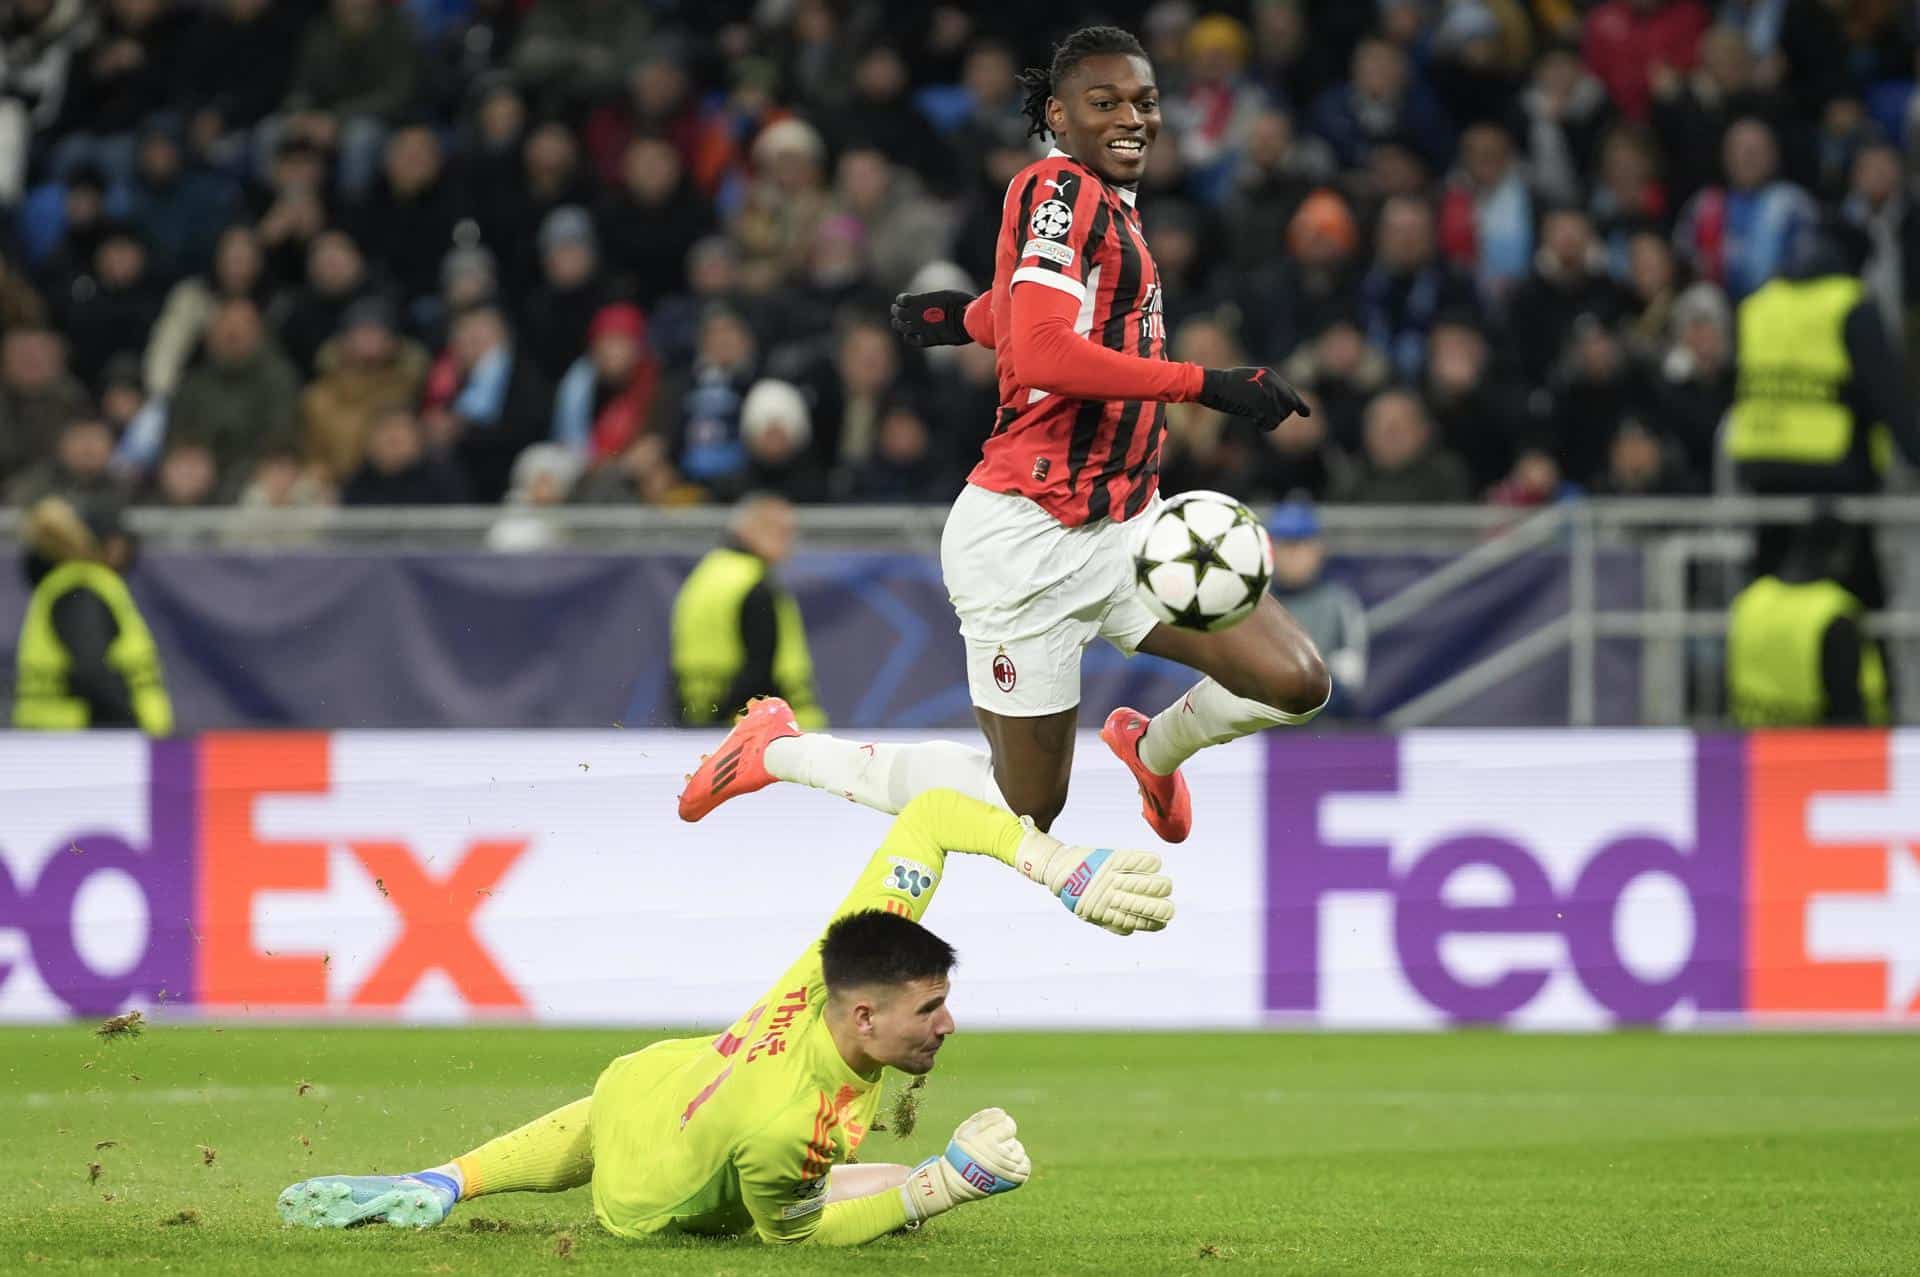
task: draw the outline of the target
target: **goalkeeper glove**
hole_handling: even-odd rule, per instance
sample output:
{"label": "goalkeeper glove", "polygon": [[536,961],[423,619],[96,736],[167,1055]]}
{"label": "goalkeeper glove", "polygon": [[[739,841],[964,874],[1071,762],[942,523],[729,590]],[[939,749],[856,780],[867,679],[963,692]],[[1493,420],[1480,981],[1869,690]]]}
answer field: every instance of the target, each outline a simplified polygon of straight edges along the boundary
{"label": "goalkeeper glove", "polygon": [[944,1154],[927,1159],[910,1172],[900,1191],[910,1220],[917,1223],[962,1204],[1016,1189],[1028,1180],[1032,1170],[1030,1158],[1018,1139],[1015,1119],[997,1107],[975,1113],[958,1127]]}
{"label": "goalkeeper glove", "polygon": [[1262,367],[1237,367],[1223,370],[1204,369],[1202,388],[1195,401],[1206,407],[1233,415],[1250,418],[1263,429],[1272,429],[1293,414],[1309,417],[1310,411],[1298,392],[1270,369]]}
{"label": "goalkeeper glove", "polygon": [[1015,863],[1020,872],[1054,892],[1075,916],[1122,936],[1137,930],[1156,931],[1163,930],[1174,914],[1171,879],[1161,871],[1161,858],[1149,851],[1097,849],[1066,845],[1032,825],[1030,818],[1022,818],[1029,830],[1016,852]]}
{"label": "goalkeeper glove", "polygon": [[972,339],[965,326],[965,311],[974,298],[963,292],[950,290],[915,294],[902,293],[896,296],[891,308],[891,326],[910,346],[923,347],[971,344]]}

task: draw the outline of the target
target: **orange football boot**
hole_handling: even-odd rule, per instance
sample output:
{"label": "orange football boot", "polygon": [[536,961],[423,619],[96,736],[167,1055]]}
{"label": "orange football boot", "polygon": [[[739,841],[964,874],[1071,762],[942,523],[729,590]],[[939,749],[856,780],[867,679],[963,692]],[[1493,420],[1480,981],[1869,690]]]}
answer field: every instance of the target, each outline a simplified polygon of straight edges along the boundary
{"label": "orange football boot", "polygon": [[750,699],[739,720],[717,750],[703,757],[697,770],[689,778],[678,800],[678,814],[683,821],[698,822],[729,799],[761,789],[777,780],[766,769],[763,754],[771,741],[802,734],[789,704],[779,696]]}
{"label": "orange football boot", "polygon": [[1110,713],[1099,736],[1134,775],[1141,796],[1143,816],[1152,829],[1167,843],[1180,843],[1188,837],[1192,823],[1191,801],[1187,785],[1177,769],[1172,775],[1162,776],[1149,770],[1139,757],[1139,744],[1149,725],[1148,717],[1131,708],[1121,707]]}

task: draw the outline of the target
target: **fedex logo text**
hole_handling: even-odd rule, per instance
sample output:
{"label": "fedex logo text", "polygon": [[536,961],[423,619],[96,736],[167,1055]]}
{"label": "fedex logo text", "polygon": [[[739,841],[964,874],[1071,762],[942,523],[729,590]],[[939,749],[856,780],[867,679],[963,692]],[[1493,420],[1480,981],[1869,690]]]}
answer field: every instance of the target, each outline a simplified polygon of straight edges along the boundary
{"label": "fedex logo text", "polygon": [[1741,1007],[1743,825],[1737,740],[1654,733],[1481,735],[1433,733],[1399,739],[1319,739],[1271,752],[1266,1006],[1270,1012],[1310,1012],[1334,1022],[1513,1021],[1569,1025],[1656,1021],[1677,1012],[1733,1011]]}
{"label": "fedex logo text", "polygon": [[[44,828],[63,828],[51,838],[21,834],[11,819],[0,834],[0,941],[13,929],[25,937],[24,956],[48,996],[70,1014],[114,1011],[131,998],[191,1002],[213,1011],[259,1008],[398,1008],[430,974],[444,979],[468,1007],[524,1010],[526,1000],[473,930],[476,915],[528,846],[523,838],[477,838],[452,857],[423,856],[401,836],[283,839],[260,834],[259,807],[289,796],[324,797],[330,789],[330,740],[327,736],[222,734],[189,741],[128,744],[142,753],[113,777],[121,829],[78,824],[75,796],[14,773],[21,800],[64,804]],[[391,920],[358,933],[376,939],[363,953],[337,954],[356,969],[344,990],[332,947],[277,946],[260,932],[285,907],[353,888],[338,872],[344,856],[379,902],[367,911]],[[99,936],[144,934],[132,961],[110,965],[88,957]],[[94,883],[115,879],[131,885],[138,904],[104,913]],[[0,960],[0,1007],[34,996],[7,988],[20,963]],[[351,938],[335,916],[320,930],[346,948]],[[60,748],[99,744],[74,737]],[[31,742],[16,737],[8,745],[24,752]]]}

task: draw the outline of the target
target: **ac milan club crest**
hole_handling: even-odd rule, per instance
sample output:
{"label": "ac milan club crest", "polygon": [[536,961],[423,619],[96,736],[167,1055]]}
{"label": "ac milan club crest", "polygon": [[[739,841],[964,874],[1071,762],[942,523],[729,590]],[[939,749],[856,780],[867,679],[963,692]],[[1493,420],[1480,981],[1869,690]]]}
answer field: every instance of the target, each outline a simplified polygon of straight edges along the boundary
{"label": "ac milan club crest", "polygon": [[991,668],[997,685],[1003,692],[1008,693],[1014,690],[1017,678],[1017,671],[1011,658],[1001,648],[993,659]]}

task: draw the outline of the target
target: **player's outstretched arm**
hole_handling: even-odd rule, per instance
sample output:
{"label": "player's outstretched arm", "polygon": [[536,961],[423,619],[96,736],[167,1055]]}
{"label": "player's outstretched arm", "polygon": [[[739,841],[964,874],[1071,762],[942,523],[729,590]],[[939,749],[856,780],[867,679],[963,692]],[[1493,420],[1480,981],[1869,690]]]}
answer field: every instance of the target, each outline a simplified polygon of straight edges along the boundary
{"label": "player's outstretched arm", "polygon": [[1145,851],[1099,849],[1071,846],[1036,828],[1030,820],[950,790],[934,789],[918,795],[902,809],[883,844],[882,853],[918,858],[955,852],[987,855],[1000,860],[1057,896],[1076,917],[1118,934],[1162,930],[1173,917],[1172,884],[1156,854]]}
{"label": "player's outstretched arm", "polygon": [[1292,414],[1308,412],[1298,393],[1270,369],[1249,367],[1219,370],[1130,354],[1093,342],[1076,327],[1081,307],[1075,294],[1029,282],[1016,283],[1012,291],[1013,372],[1020,385],[1075,398],[1137,400],[1151,402],[1197,402],[1217,410],[1250,418],[1263,428],[1273,428]]}
{"label": "player's outstretched arm", "polygon": [[[831,1174],[824,1207],[818,1209],[817,1226],[804,1231],[776,1226],[757,1230],[763,1240],[776,1243],[800,1241],[815,1245],[846,1246],[862,1244],[907,1226],[919,1224],[956,1207],[1015,1190],[1027,1182],[1032,1170],[1030,1158],[1019,1140],[1015,1120],[1001,1109],[991,1108],[976,1113],[958,1127],[945,1151],[911,1168],[837,1167]],[[838,1177],[847,1170],[863,1172],[861,1186],[872,1190],[859,1197],[837,1198]]]}
{"label": "player's outstretched arm", "polygon": [[[827,924],[854,913],[880,909],[920,922],[936,893],[950,852],[987,855],[1015,869],[1056,896],[1076,917],[1120,935],[1164,929],[1173,917],[1172,883],[1154,852],[1070,847],[1033,826],[1031,821],[949,789],[934,789],[921,792],[903,808]],[[786,991],[817,985],[822,970],[817,939],[728,1031],[741,1037]]]}

